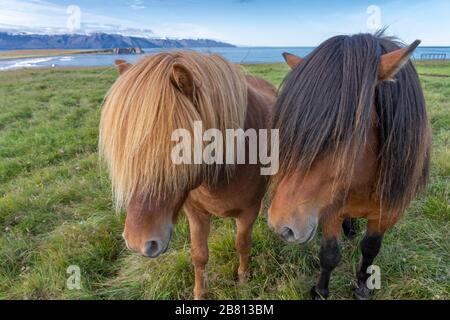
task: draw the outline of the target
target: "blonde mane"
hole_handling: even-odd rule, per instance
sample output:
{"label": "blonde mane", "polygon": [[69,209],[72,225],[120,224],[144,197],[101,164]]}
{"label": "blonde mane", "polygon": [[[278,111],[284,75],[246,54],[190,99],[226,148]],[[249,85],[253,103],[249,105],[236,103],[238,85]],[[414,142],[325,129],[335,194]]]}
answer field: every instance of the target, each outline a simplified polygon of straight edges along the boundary
{"label": "blonde mane", "polygon": [[[172,132],[177,129],[186,129],[193,135],[194,121],[202,121],[204,130],[215,128],[221,130],[243,128],[247,104],[247,88],[244,74],[240,69],[219,56],[203,54],[189,51],[177,51],[168,53],[159,53],[143,59],[118,78],[106,96],[100,121],[99,153],[107,164],[112,181],[117,210],[128,204],[131,197],[137,193],[159,199],[169,196],[178,196],[195,187],[201,180],[212,184],[216,183],[220,173],[224,170],[224,165],[174,165],[171,159],[171,152],[176,142],[171,141]],[[181,68],[189,73],[192,83],[192,96],[188,97],[174,80],[175,68]],[[226,166],[225,171],[233,170],[231,166]]]}

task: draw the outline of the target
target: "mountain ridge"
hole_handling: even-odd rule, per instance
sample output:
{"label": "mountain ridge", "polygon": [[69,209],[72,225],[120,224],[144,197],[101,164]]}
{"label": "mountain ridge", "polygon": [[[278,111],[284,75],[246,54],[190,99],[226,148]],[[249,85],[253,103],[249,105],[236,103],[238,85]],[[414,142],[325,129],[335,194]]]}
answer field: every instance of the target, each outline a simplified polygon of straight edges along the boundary
{"label": "mountain ridge", "polygon": [[234,45],[219,41],[208,39],[170,39],[148,38],[133,36],[126,36],[118,34],[99,33],[85,34],[39,34],[13,33],[0,31],[0,50],[7,50],[36,49],[100,49],[123,48],[133,47],[146,48],[173,48],[196,47],[235,47]]}

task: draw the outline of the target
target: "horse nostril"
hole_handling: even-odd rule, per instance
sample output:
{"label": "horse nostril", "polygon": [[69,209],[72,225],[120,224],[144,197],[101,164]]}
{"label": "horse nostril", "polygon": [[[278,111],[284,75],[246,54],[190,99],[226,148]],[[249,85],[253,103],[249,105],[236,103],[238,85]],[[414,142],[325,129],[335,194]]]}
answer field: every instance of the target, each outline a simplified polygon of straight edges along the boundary
{"label": "horse nostril", "polygon": [[144,254],[147,256],[152,258],[157,256],[160,254],[161,250],[161,246],[159,241],[153,240],[149,240],[145,245],[144,250]]}
{"label": "horse nostril", "polygon": [[285,227],[282,228],[280,232],[280,235],[282,239],[288,242],[292,242],[296,240],[295,237],[294,231],[290,228],[285,226]]}

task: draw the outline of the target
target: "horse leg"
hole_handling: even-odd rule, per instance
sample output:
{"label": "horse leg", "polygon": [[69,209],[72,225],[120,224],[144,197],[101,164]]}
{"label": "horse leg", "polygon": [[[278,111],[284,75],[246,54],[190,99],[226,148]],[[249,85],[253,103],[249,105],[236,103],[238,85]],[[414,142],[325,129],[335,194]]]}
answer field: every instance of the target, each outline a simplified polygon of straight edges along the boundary
{"label": "horse leg", "polygon": [[236,218],[237,232],[235,244],[236,249],[240,256],[240,264],[238,270],[238,278],[240,283],[244,283],[248,280],[249,276],[249,264],[252,242],[252,232],[254,223],[259,213],[260,209],[260,204],[255,207],[244,211],[241,215]]}
{"label": "horse leg", "polygon": [[341,259],[341,255],[339,247],[339,237],[342,220],[336,218],[333,222],[328,220],[323,223],[323,234],[321,243],[320,254],[319,253],[321,272],[318,284],[311,289],[312,299],[315,300],[327,299],[329,296],[329,283],[332,271],[337,267]]}
{"label": "horse leg", "polygon": [[204,298],[206,294],[206,283],[205,268],[209,258],[208,239],[210,228],[211,218],[210,214],[194,212],[186,210],[190,228],[191,240],[191,251],[192,261],[194,268],[195,275],[194,298],[196,300],[200,300]]}
{"label": "horse leg", "polygon": [[367,300],[371,299],[373,292],[367,285],[367,281],[370,275],[367,273],[367,269],[372,265],[375,258],[378,254],[380,250],[382,242],[383,236],[385,232],[384,228],[380,228],[380,222],[377,220],[369,220],[368,222],[367,231],[365,236],[361,242],[360,247],[362,255],[361,263],[359,269],[357,273],[357,286],[354,290],[354,295],[355,299],[360,300]]}
{"label": "horse leg", "polygon": [[349,239],[353,239],[355,238],[357,234],[356,227],[356,220],[353,218],[346,218],[343,223],[342,225],[344,233],[345,236]]}

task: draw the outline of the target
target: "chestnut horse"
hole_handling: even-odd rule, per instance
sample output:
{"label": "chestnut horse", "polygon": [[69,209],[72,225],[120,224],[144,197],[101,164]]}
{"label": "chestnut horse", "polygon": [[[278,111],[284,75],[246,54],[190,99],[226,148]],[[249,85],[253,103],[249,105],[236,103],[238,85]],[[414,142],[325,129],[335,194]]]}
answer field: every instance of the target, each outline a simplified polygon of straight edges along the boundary
{"label": "chestnut horse", "polygon": [[313,298],[328,298],[331,271],[338,265],[341,258],[339,247],[340,228],[346,219],[363,218],[368,220],[366,234],[361,243],[362,261],[357,274],[357,286],[353,292],[356,299],[370,299],[372,292],[367,284],[369,276],[367,270],[379,252],[384,233],[396,224],[418,192],[424,188],[428,178],[431,136],[423,94],[417,72],[409,59],[420,41],[414,42],[411,46],[402,48],[394,39],[378,35],[360,34],[352,36],[338,36],[325,41],[312,53],[304,59],[285,53],[285,59],[293,69],[284,82],[275,106],[273,128],[280,129],[280,171],[273,179],[273,199],[269,212],[269,226],[287,242],[300,244],[312,240],[320,224],[322,231],[320,258],[321,275],[317,285],[312,290]]}
{"label": "chestnut horse", "polygon": [[170,156],[176,143],[172,139],[173,132],[179,128],[194,134],[194,121],[201,121],[205,130],[212,128],[220,130],[224,135],[227,129],[269,129],[271,112],[277,91],[271,84],[262,79],[245,75],[239,67],[231,64],[219,56],[202,54],[189,51],[177,51],[168,53],[160,53],[146,58],[134,65],[116,60],[121,74],[107,95],[101,117],[99,150],[108,165],[118,209],[127,206],[127,214],[123,236],[129,249],[153,259],[167,250],[179,211],[183,206],[190,226],[192,260],[195,271],[194,299],[202,299],[206,294],[205,269],[209,255],[207,242],[210,229],[211,215],[235,218],[237,226],[236,248],[240,255],[239,281],[247,279],[251,244],[252,227],[261,207],[261,202],[266,190],[268,179],[260,173],[261,164],[174,164]]}

